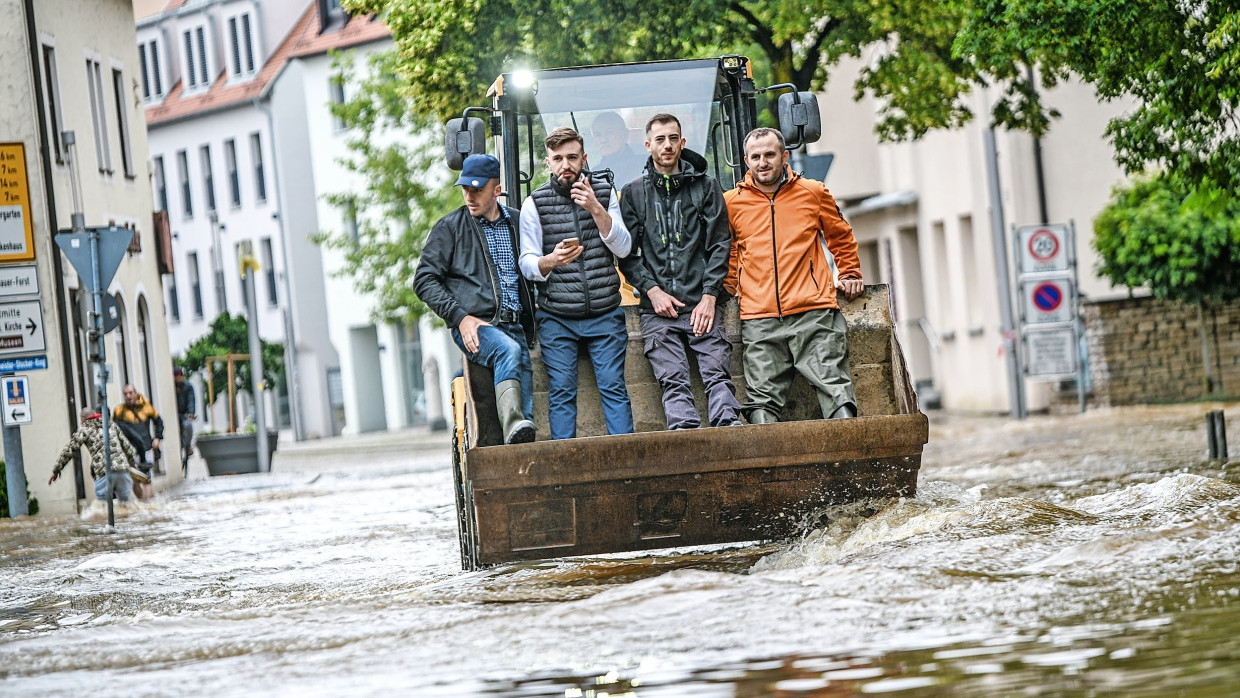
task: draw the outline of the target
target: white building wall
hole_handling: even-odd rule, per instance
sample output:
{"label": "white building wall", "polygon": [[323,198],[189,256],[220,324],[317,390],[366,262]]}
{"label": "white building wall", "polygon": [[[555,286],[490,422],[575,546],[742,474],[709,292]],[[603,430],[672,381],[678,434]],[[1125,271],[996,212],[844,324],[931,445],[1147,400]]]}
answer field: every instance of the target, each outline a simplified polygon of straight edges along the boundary
{"label": "white building wall", "polygon": [[[120,0],[103,0],[86,4],[65,0],[41,0],[34,5],[36,51],[47,45],[55,52],[59,128],[75,132],[81,191],[81,208],[87,225],[132,224],[139,230],[141,250],[125,255],[108,290],[118,295],[125,311],[121,328],[106,337],[107,362],[113,369],[107,397],[111,406],[120,401],[121,366],[131,368],[131,378],[161,412],[172,416],[163,449],[173,455],[179,448],[175,426],[175,400],[151,214],[152,204],[148,185],[147,144],[139,98],[132,86],[138,71],[131,3]],[[0,25],[10,29],[0,47],[0,59],[7,68],[0,77],[0,142],[24,144],[49,369],[30,372],[33,424],[20,428],[29,490],[39,500],[41,514],[70,514],[94,498],[88,463],[84,467],[85,500],[78,502],[72,466],[54,485],[47,485],[51,465],[78,422],[76,412],[80,406],[97,404],[92,376],[79,355],[82,333],[76,329],[78,310],[67,295],[79,286],[77,275],[66,261],[59,277],[53,268],[60,254],[53,241],[55,231],[69,228],[74,205],[69,167],[42,147],[38,103],[45,87],[31,64],[24,1],[0,0]],[[86,68],[87,58],[98,61],[103,88],[102,111],[111,167],[98,163]],[[156,478],[155,488],[162,489],[181,480],[180,467],[167,467],[167,474]],[[51,162],[52,190],[47,190],[43,158]],[[144,306],[148,312],[146,325],[139,330],[137,309]],[[113,71],[120,71],[121,100],[117,100]],[[56,287],[64,284],[67,303],[59,304]],[[50,116],[45,115],[45,128],[54,130]],[[130,154],[128,172],[122,153]]]}
{"label": "white building wall", "polygon": [[[329,333],[339,351],[347,433],[400,429],[425,420],[427,409],[406,392],[414,368],[402,359],[400,333],[394,325],[373,322],[373,301],[356,292],[353,279],[336,275],[344,266],[340,251],[324,249],[323,254]],[[285,90],[301,89],[304,100],[311,166],[316,187],[290,191],[290,207],[314,212],[320,230],[340,231],[348,229],[341,212],[324,198],[329,193],[361,190],[362,183],[340,163],[347,155],[347,133],[337,130],[329,110],[332,57],[322,54],[293,61],[277,88],[277,102]],[[425,318],[418,326],[423,362],[431,358],[437,362],[442,414],[450,415],[450,383],[460,366],[460,355],[444,330]],[[351,49],[358,72],[365,69],[369,54],[392,47],[386,40]]]}
{"label": "white building wall", "polygon": [[[861,62],[852,59],[834,70],[820,103],[825,135],[809,152],[834,152],[836,157],[826,181],[856,231],[868,280],[892,283],[897,329],[916,380],[932,380],[946,408],[1000,413],[1009,409],[1007,359],[1004,353],[984,135],[991,102],[983,92],[969,97],[974,113],[982,116],[959,130],[934,132],[914,143],[879,143],[873,133],[878,106],[869,98],[854,102],[850,91]],[[1124,106],[1099,104],[1090,87],[1071,82],[1044,95],[1047,102],[1064,113],[1041,143],[1049,221],[1076,222],[1078,266],[1083,293],[1094,298],[1122,295],[1093,273],[1098,260],[1091,246],[1093,219],[1105,204],[1112,187],[1124,181],[1104,134],[1106,121]],[[1040,222],[1032,138],[1025,133],[999,131],[996,136],[1004,222],[1003,242],[1013,282],[1009,226]],[[1051,397],[1048,383],[1025,382],[1028,409],[1046,408]],[[875,208],[876,194],[889,202]]]}

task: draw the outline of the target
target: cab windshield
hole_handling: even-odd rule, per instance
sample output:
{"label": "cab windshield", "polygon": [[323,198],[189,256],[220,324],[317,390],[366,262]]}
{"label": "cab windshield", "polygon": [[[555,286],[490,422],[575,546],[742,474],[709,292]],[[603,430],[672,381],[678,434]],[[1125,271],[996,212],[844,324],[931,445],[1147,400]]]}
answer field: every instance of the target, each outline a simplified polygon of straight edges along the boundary
{"label": "cab windshield", "polygon": [[526,195],[547,180],[543,142],[546,134],[557,127],[572,127],[584,137],[588,168],[598,176],[610,177],[617,189],[641,174],[649,156],[644,146],[646,124],[653,115],[670,113],[679,119],[686,148],[704,156],[707,162],[707,171],[726,189],[734,187],[736,174],[723,149],[721,102],[728,85],[719,80],[718,61],[711,60],[670,63],[656,63],[577,69],[538,71],[533,74],[534,82],[527,87],[533,98],[521,101],[524,107],[518,115],[521,155],[520,160]]}

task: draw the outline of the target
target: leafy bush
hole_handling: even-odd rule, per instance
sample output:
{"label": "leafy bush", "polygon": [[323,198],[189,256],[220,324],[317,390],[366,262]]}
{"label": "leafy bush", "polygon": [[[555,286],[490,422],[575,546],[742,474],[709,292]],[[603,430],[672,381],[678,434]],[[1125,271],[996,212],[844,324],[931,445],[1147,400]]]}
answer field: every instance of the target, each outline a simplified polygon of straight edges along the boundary
{"label": "leafy bush", "polygon": [[[0,460],[0,518],[8,518],[10,515],[8,503],[7,472],[4,462]],[[29,494],[28,480],[27,482],[27,492],[28,500],[27,504],[28,514],[32,516],[37,514],[39,510],[39,505],[38,500]]]}
{"label": "leafy bush", "polygon": [[[248,324],[244,316],[234,316],[224,311],[212,321],[208,333],[197,339],[188,347],[184,356],[178,363],[188,374],[204,370],[208,357],[249,353]],[[262,341],[263,378],[270,390],[284,377],[283,346],[278,343]],[[228,385],[227,362],[216,362],[213,367],[211,379],[216,395],[227,395]],[[246,361],[235,364],[234,379],[237,390],[251,390],[250,363]]]}

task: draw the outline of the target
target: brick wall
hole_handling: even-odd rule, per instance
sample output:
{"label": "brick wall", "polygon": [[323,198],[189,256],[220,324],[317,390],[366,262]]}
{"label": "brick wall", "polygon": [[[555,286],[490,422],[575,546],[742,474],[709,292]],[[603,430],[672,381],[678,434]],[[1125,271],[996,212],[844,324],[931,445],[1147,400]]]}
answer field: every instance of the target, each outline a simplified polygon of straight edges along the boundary
{"label": "brick wall", "polygon": [[[1110,405],[1193,400],[1204,396],[1200,323],[1197,306],[1164,302],[1149,297],[1112,301],[1083,303],[1082,310],[1088,341],[1093,398],[1098,405]],[[1204,315],[1216,377],[1221,379],[1223,392],[1230,396],[1240,395],[1240,301],[1207,310]]]}

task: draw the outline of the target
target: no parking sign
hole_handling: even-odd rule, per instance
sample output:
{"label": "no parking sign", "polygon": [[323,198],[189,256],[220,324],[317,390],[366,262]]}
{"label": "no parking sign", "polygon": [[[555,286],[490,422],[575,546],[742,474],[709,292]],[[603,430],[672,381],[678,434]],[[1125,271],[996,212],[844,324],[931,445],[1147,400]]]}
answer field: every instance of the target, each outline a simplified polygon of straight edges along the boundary
{"label": "no parking sign", "polygon": [[1024,280],[1021,285],[1024,308],[1024,323],[1029,324],[1062,323],[1071,322],[1074,318],[1073,308],[1075,304],[1072,282],[1070,278],[1054,278],[1052,279]]}

